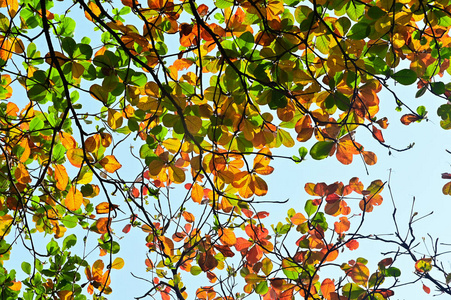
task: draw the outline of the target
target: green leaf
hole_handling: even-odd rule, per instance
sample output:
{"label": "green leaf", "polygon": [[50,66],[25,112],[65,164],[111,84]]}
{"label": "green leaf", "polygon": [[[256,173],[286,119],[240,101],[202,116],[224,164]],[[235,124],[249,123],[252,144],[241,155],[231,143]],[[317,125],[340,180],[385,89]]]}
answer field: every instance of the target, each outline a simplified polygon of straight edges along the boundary
{"label": "green leaf", "polygon": [[60,250],[58,243],[52,239],[47,245],[46,247],[48,254],[49,255],[53,255],[57,254]]}
{"label": "green leaf", "polygon": [[431,89],[433,93],[437,95],[444,94],[446,92],[446,88],[444,83],[442,82],[436,82],[429,84],[431,85]]}
{"label": "green leaf", "polygon": [[304,147],[300,147],[298,151],[301,159],[305,159],[305,158],[308,153],[308,149]]}
{"label": "green leaf", "polygon": [[216,2],[215,0],[215,5],[217,8],[224,9],[230,7],[234,4],[234,1],[232,0],[217,0]]}
{"label": "green leaf", "polygon": [[299,277],[299,273],[301,272],[301,268],[294,262],[289,259],[286,258],[282,260],[282,268],[283,272],[288,279],[297,280]]}
{"label": "green leaf", "polygon": [[353,1],[349,1],[346,7],[346,11],[348,15],[351,20],[357,22],[360,17],[364,14],[365,10],[365,5],[366,4]]}
{"label": "green leaf", "polygon": [[347,36],[350,39],[356,40],[360,40],[365,38],[370,34],[371,30],[371,28],[369,24],[362,22],[360,22],[353,25]]}
{"label": "green leaf", "polygon": [[403,85],[410,85],[416,82],[417,78],[417,76],[415,72],[409,69],[404,69],[397,72],[393,75],[393,79]]}
{"label": "green leaf", "polygon": [[271,109],[283,108],[286,107],[287,103],[287,100],[285,95],[279,91],[277,90],[272,90],[271,95],[271,99],[268,105]]}
{"label": "green leaf", "polygon": [[330,141],[318,141],[310,150],[310,154],[314,160],[320,160],[324,159],[328,157],[332,148],[334,144],[334,142]]}
{"label": "green leaf", "polygon": [[27,262],[23,261],[25,262],[22,262],[21,267],[24,272],[29,275],[31,274],[31,265]]}
{"label": "green leaf", "polygon": [[70,215],[65,215],[61,220],[64,225],[68,228],[73,228],[77,226],[78,222],[78,218],[76,216]]}
{"label": "green leaf", "polygon": [[397,277],[401,276],[401,272],[398,268],[392,267],[389,268],[384,271],[385,275],[385,276],[390,277]]}
{"label": "green leaf", "polygon": [[59,24],[56,31],[58,35],[69,37],[73,36],[74,31],[75,29],[76,23],[72,18],[68,17],[64,17]]}
{"label": "green leaf", "polygon": [[360,297],[359,296],[366,292],[364,289],[363,289],[358,285],[354,283],[347,283],[342,287],[343,296],[347,297],[352,300],[352,299],[356,299]]}
{"label": "green leaf", "polygon": [[190,269],[190,273],[195,276],[196,276],[203,272],[201,268],[198,266],[192,266]]}
{"label": "green leaf", "polygon": [[34,117],[30,123],[29,128],[30,131],[36,131],[40,130],[44,127],[44,123],[40,118],[36,117],[35,118]]}
{"label": "green leaf", "polygon": [[64,239],[63,244],[63,251],[70,248],[75,245],[76,245],[77,241],[77,238],[75,234],[71,234]]}
{"label": "green leaf", "polygon": [[305,205],[304,209],[307,214],[309,217],[311,216],[317,211],[318,207],[315,205],[314,205],[312,200],[308,200],[305,204]]}
{"label": "green leaf", "polygon": [[255,288],[255,292],[260,295],[265,295],[268,291],[269,290],[268,286],[267,281],[260,281]]}

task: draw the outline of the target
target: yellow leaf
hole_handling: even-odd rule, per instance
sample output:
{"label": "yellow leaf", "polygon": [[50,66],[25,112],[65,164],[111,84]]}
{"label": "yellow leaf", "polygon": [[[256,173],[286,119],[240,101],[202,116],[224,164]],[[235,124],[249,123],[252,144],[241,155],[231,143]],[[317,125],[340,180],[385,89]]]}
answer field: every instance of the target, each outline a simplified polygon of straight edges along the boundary
{"label": "yellow leaf", "polygon": [[107,155],[99,162],[100,164],[107,172],[112,173],[113,173],[122,167],[122,166],[116,159],[113,155]]}
{"label": "yellow leaf", "polygon": [[197,116],[187,116],[185,117],[185,121],[188,131],[192,134],[196,134],[201,129],[202,125],[202,120]]}
{"label": "yellow leaf", "polygon": [[116,129],[121,127],[123,122],[123,118],[121,113],[113,109],[108,109],[108,121],[107,119],[108,124],[112,129]]}
{"label": "yellow leaf", "polygon": [[81,192],[73,186],[72,186],[69,191],[67,195],[65,200],[65,204],[68,209],[72,211],[74,211],[78,210],[81,206],[83,202],[83,196]]}
{"label": "yellow leaf", "polygon": [[125,264],[123,259],[119,257],[117,257],[113,262],[111,266],[111,268],[116,269],[122,269],[124,267],[124,263]]}
{"label": "yellow leaf", "polygon": [[12,223],[13,219],[8,213],[7,215],[1,216],[0,219],[0,236],[6,236],[10,229],[10,224]]}
{"label": "yellow leaf", "polygon": [[171,139],[164,140],[162,144],[169,152],[173,153],[177,153],[180,149],[181,145],[181,141],[179,139],[173,138],[169,138]]}
{"label": "yellow leaf", "polygon": [[55,174],[56,186],[59,190],[64,191],[66,188],[69,180],[68,175],[66,171],[66,168],[62,165],[55,165]]}
{"label": "yellow leaf", "polygon": [[89,167],[85,166],[86,167],[83,167],[81,171],[78,175],[77,180],[76,182],[79,184],[87,184],[91,182],[93,177],[93,174]]}

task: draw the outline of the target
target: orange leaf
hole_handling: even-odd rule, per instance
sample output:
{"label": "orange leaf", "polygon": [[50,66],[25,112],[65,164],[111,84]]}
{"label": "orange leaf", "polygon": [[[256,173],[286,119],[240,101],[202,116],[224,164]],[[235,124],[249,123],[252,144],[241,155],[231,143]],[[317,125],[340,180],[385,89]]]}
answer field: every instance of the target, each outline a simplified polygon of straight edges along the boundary
{"label": "orange leaf", "polygon": [[107,172],[112,173],[113,173],[122,167],[122,165],[116,160],[115,156],[111,155],[107,155],[99,162],[100,164]]}
{"label": "orange leaf", "polygon": [[[346,140],[344,141],[340,141],[337,146],[337,151],[336,156],[339,161],[343,164],[347,165],[351,163],[353,159],[353,155],[357,154],[360,152],[359,151],[351,140]],[[355,145],[359,146],[357,143]]]}
{"label": "orange leaf", "polygon": [[99,214],[104,214],[108,213],[113,210],[119,207],[118,206],[113,204],[111,205],[107,202],[102,202],[96,206],[96,213]]}
{"label": "orange leaf", "polygon": [[357,240],[351,239],[353,240],[348,241],[346,244],[347,248],[352,251],[352,250],[356,250],[359,246],[359,244]]}
{"label": "orange leaf", "polygon": [[235,235],[233,231],[227,228],[221,228],[218,230],[218,234],[221,242],[225,245],[232,246],[236,244],[237,240]]}
{"label": "orange leaf", "polygon": [[307,220],[303,214],[301,213],[297,213],[291,218],[291,222],[295,225],[299,225],[307,221]]}
{"label": "orange leaf", "polygon": [[74,148],[78,145],[77,144],[74,138],[68,133],[64,132],[60,132],[59,134],[60,140],[64,147],[69,150]]}
{"label": "orange leaf", "polygon": [[55,174],[56,186],[59,190],[63,191],[66,189],[68,182],[69,179],[65,168],[63,165],[55,165]]}
{"label": "orange leaf", "polygon": [[79,148],[70,148],[66,153],[66,155],[70,163],[74,166],[78,168],[81,168],[84,160],[83,150]]}
{"label": "orange leaf", "polygon": [[81,206],[83,202],[83,196],[81,192],[73,186],[70,188],[65,200],[65,204],[68,209],[72,211],[74,211],[78,210]]}
{"label": "orange leaf", "polygon": [[341,217],[340,220],[340,222],[335,222],[334,225],[334,230],[339,234],[344,233],[342,232],[348,231],[350,227],[350,223],[347,218],[348,217]]}
{"label": "orange leaf", "polygon": [[192,200],[197,203],[201,203],[202,200],[204,195],[204,191],[203,187],[196,183],[194,183],[193,187],[192,185],[191,196]]}
{"label": "orange leaf", "polygon": [[381,130],[377,129],[373,124],[372,128],[373,130],[373,134],[376,139],[380,142],[385,142],[385,141],[382,134]]}
{"label": "orange leaf", "polygon": [[14,291],[20,291],[21,287],[22,287],[22,283],[19,281],[16,282],[16,281],[10,286],[8,286],[8,288]]}
{"label": "orange leaf", "polygon": [[31,179],[28,171],[25,166],[21,163],[19,163],[14,173],[14,175],[17,181],[22,184],[27,184],[31,182]]}
{"label": "orange leaf", "polygon": [[163,251],[167,256],[172,257],[174,254],[174,245],[172,240],[166,237],[162,236],[161,239],[161,247]]}
{"label": "orange leaf", "polygon": [[417,115],[413,114],[406,114],[401,117],[401,122],[405,125],[409,125],[411,123],[416,121],[420,119],[421,118]]}
{"label": "orange leaf", "polygon": [[195,218],[193,214],[186,211],[183,211],[182,215],[187,222],[192,223],[195,221]]}
{"label": "orange leaf", "polygon": [[331,293],[335,291],[335,286],[334,281],[328,278],[324,280],[321,285],[321,292],[326,299],[329,300],[331,299]]}
{"label": "orange leaf", "polygon": [[423,289],[428,295],[430,292],[430,288],[423,284]]}
{"label": "orange leaf", "polygon": [[22,141],[20,143],[20,148],[21,146],[24,150],[20,156],[19,160],[23,163],[27,161],[29,158],[31,151],[30,147],[29,146],[28,139],[22,139]]}

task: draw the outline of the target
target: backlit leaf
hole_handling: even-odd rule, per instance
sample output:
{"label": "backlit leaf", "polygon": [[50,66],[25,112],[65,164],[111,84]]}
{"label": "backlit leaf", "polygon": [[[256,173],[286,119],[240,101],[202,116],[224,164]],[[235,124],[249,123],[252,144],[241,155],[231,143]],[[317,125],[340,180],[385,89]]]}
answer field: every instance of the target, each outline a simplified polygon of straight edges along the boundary
{"label": "backlit leaf", "polygon": [[100,164],[107,172],[112,173],[116,172],[116,171],[122,167],[122,166],[113,155],[108,155],[103,158],[103,159],[99,161]]}

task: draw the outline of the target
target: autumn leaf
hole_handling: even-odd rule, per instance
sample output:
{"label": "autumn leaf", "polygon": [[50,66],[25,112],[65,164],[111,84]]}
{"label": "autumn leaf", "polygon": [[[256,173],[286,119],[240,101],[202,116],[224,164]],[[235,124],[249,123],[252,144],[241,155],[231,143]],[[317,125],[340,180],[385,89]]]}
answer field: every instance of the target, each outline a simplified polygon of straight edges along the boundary
{"label": "autumn leaf", "polygon": [[420,116],[413,114],[406,114],[401,117],[401,121],[404,125],[408,125],[412,123],[413,122],[420,120],[421,118]]}
{"label": "autumn leaf", "polygon": [[125,264],[123,259],[119,257],[116,257],[111,266],[111,268],[116,269],[122,269],[124,267],[124,263]]}
{"label": "autumn leaf", "polygon": [[83,196],[81,192],[73,186],[72,186],[67,194],[65,201],[65,205],[69,210],[74,211],[78,210],[81,206],[83,202]]}
{"label": "autumn leaf", "polygon": [[335,286],[334,281],[328,278],[321,283],[321,292],[323,295],[327,300],[331,300],[331,292],[332,294],[335,290]]}
{"label": "autumn leaf", "polygon": [[55,172],[56,186],[59,190],[64,191],[66,188],[69,180],[65,167],[62,165],[55,165]]}
{"label": "autumn leaf", "polygon": [[237,240],[235,235],[233,231],[227,228],[221,228],[218,230],[218,234],[221,242],[225,245],[232,246],[236,244]]}
{"label": "autumn leaf", "polygon": [[108,109],[108,124],[113,130],[121,127],[123,122],[123,118],[121,113],[113,109]]}
{"label": "autumn leaf", "polygon": [[107,172],[112,173],[116,172],[116,171],[122,167],[123,166],[119,163],[114,155],[108,155],[103,158],[103,159],[99,161],[100,164]]}
{"label": "autumn leaf", "polygon": [[118,205],[107,203],[109,202],[102,202],[96,206],[96,213],[99,214],[106,214],[115,209],[118,208]]}
{"label": "autumn leaf", "polygon": [[81,168],[82,164],[83,164],[84,158],[83,150],[79,148],[70,148],[66,153],[66,155],[70,163],[74,166],[78,168]]}

